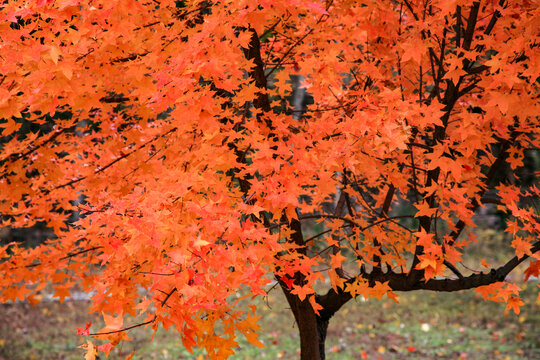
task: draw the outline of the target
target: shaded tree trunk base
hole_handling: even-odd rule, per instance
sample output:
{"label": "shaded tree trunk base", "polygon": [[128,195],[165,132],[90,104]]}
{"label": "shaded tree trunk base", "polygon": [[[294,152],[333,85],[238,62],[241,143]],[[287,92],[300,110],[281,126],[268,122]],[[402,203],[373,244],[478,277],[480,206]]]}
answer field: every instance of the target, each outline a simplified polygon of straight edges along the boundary
{"label": "shaded tree trunk base", "polygon": [[299,330],[300,340],[301,360],[325,360],[325,343],[329,319],[324,319],[316,315],[311,305],[307,299],[301,301],[297,296],[292,294],[286,289],[282,288],[293,313]]}

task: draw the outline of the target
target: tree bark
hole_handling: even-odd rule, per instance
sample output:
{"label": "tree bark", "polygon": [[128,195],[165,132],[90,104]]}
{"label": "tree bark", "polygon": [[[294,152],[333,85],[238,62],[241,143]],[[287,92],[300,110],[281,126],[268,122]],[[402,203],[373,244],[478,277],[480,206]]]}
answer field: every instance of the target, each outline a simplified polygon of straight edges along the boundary
{"label": "tree bark", "polygon": [[325,360],[325,345],[327,330],[329,323],[329,319],[323,319],[319,317],[317,317],[318,342],[319,348],[319,352],[320,360]]}
{"label": "tree bark", "polygon": [[308,300],[301,301],[296,295],[290,293],[287,288],[282,286],[282,289],[286,297],[295,318],[299,330],[300,340],[301,360],[325,360],[325,344],[327,329],[329,323],[329,319],[323,319],[317,316]]}
{"label": "tree bark", "polygon": [[[324,345],[329,316],[324,317],[325,321],[318,317],[307,298],[302,301],[297,295],[291,293],[291,289],[280,279],[276,275],[276,278],[279,283],[297,323],[300,339],[301,360],[324,360],[325,356]],[[295,219],[290,220],[290,227],[293,231],[289,240],[297,245],[304,246],[303,237],[300,220]],[[303,285],[306,283],[305,276],[301,273],[297,272],[294,276],[294,283],[298,285]],[[303,255],[307,255],[305,247],[301,247],[297,251]]]}

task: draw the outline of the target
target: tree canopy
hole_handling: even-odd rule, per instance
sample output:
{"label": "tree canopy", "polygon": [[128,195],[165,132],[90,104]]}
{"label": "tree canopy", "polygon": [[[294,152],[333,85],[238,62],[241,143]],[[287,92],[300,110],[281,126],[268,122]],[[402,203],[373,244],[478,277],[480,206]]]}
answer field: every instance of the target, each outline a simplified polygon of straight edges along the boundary
{"label": "tree canopy", "polygon": [[[247,288],[249,296],[264,295],[273,280],[283,288],[303,335],[314,330],[309,321],[326,321],[351,297],[397,297],[393,291],[425,290],[448,291],[477,288],[484,298],[504,302],[519,313],[519,287],[505,280],[510,270],[531,257],[525,276],[539,276],[540,266],[539,218],[534,204],[540,192],[537,186],[523,181],[524,155],[538,151],[540,9],[537,1],[383,0],[172,1],[168,0],[9,0],[0,5],[0,211],[3,226],[28,227],[41,220],[55,230],[56,238],[34,248],[10,244],[0,248],[0,300],[36,300],[36,294],[50,282],[56,296],[63,300],[75,286],[94,291],[92,310],[103,313],[106,327],[91,333],[87,327],[79,332],[105,341],[98,349],[106,353],[127,337],[130,326],[177,327],[185,347],[204,347],[210,358],[223,359],[234,353],[238,333],[259,347],[255,310],[242,308],[236,295]],[[485,264],[484,273],[463,273],[457,268],[474,237],[474,214],[489,202],[508,215],[506,228],[516,255],[498,268]],[[301,85],[314,99],[304,110],[290,106],[294,75],[303,77]],[[304,221],[323,222],[324,232],[307,236]],[[92,338],[87,344],[87,360],[96,357],[98,346]],[[139,324],[123,324],[126,314],[140,317]],[[303,359],[312,352],[302,339]],[[78,221],[66,221],[74,210],[80,213]]]}

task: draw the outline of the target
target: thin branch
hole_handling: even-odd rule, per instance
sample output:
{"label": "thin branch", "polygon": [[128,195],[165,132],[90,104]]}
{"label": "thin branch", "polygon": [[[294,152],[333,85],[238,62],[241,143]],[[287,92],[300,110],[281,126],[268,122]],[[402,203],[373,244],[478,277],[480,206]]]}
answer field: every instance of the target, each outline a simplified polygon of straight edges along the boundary
{"label": "thin branch", "polygon": [[305,34],[294,43],[282,56],[277,63],[276,66],[271,69],[266,75],[267,78],[270,77],[273,72],[279,68],[284,61],[285,59],[295,47],[299,45],[306,37],[312,33],[314,29],[312,28]]}
{"label": "thin branch", "polygon": [[[491,166],[485,179],[483,183],[485,185],[478,195],[482,198],[485,193],[489,187],[492,180],[494,179],[495,175],[503,164],[508,154],[507,152],[511,145],[514,141],[518,134],[515,130],[510,135],[510,139],[503,142],[502,146],[496,159]],[[455,242],[465,227],[465,221],[459,220],[456,224],[456,230],[451,233],[450,236],[452,240],[449,243],[450,247]],[[480,203],[475,199],[471,202],[471,206],[470,210],[474,212],[480,207]]]}
{"label": "thin branch", "polygon": [[[87,249],[83,250],[73,253],[69,253],[65,256],[58,259],[57,261],[65,260],[85,253],[103,248],[102,246],[97,246]],[[42,265],[44,265],[44,263],[38,262],[40,263],[36,263],[29,265],[24,266],[27,268],[31,268],[36,267]],[[45,264],[50,264],[53,262],[51,261],[47,263]],[[17,269],[15,268],[10,268],[13,269]]]}
{"label": "thin branch", "polygon": [[[157,136],[147,142],[142,144],[132,151],[120,156],[102,167],[100,167],[94,171],[94,175],[98,174],[104,171],[121,160],[126,158],[132,154],[142,149],[147,146],[151,143],[160,138],[166,136],[171,133],[177,130],[176,126],[163,134]],[[70,186],[81,181],[82,181],[88,177],[88,175],[84,176],[81,176],[63,184],[57,186],[51,189],[47,189],[43,190],[43,193],[47,194],[55,190]]]}
{"label": "thin branch", "polygon": [[32,147],[25,152],[18,154],[14,153],[7,156],[1,161],[8,161],[13,162],[30,155],[40,148],[55,140],[57,137],[65,132],[73,130],[77,127],[77,124],[70,126],[57,131],[48,138],[38,145]]}
{"label": "thin branch", "polygon": [[[126,331],[139,327],[147,325],[156,321],[158,315],[154,315],[152,319],[142,323],[136,324],[120,329],[112,331],[105,332],[91,333],[88,335],[92,336],[96,336],[112,334]],[[176,287],[175,287],[166,295],[165,299],[161,302],[161,306],[164,306],[170,297],[177,291]]]}
{"label": "thin branch", "polygon": [[451,270],[454,274],[458,276],[458,278],[462,279],[464,278],[460,271],[453,265],[448,261],[444,259],[443,264]]}
{"label": "thin branch", "polygon": [[272,25],[262,33],[259,37],[260,39],[264,38],[267,34],[274,30],[277,25],[282,21],[281,17],[277,22]]}
{"label": "thin branch", "polygon": [[315,235],[305,240],[304,243],[307,243],[323,235],[332,231],[332,229],[327,229],[329,230],[326,230]]}
{"label": "thin branch", "polygon": [[404,0],[404,2],[407,7],[413,16],[416,21],[420,20],[419,19],[419,18],[412,7],[411,3],[407,0]]}
{"label": "thin branch", "polygon": [[344,217],[335,215],[327,214],[312,214],[310,215],[303,215],[299,217],[299,220],[314,219],[336,219],[344,221],[354,226],[359,227],[360,227],[360,225],[352,220]]}
{"label": "thin branch", "polygon": [[[366,230],[372,227],[388,221],[393,222],[393,220],[404,218],[413,218],[413,215],[403,215],[383,218],[364,227],[362,227],[357,223],[350,219],[339,216],[327,214],[312,214],[310,215],[304,215],[299,217],[299,220],[312,219],[318,219],[322,218],[337,219],[344,221],[358,228],[362,231]],[[319,234],[319,236],[321,235],[323,234]]]}
{"label": "thin branch", "polygon": [[[312,28],[293,44],[284,54],[280,59],[275,67],[272,68],[266,75],[267,79],[275,70],[277,70],[280,65],[282,64],[285,59],[295,47],[299,44],[309,35],[313,32],[314,28]],[[315,24],[319,24],[326,15],[324,14],[319,17],[319,18]],[[328,10],[332,4],[334,0],[327,2],[326,10]]]}

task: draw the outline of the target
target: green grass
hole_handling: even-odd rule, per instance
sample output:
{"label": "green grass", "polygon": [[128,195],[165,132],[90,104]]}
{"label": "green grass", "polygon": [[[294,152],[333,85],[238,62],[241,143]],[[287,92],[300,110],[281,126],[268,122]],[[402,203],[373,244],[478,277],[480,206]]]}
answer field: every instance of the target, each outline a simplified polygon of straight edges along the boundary
{"label": "green grass", "polygon": [[[471,291],[450,294],[432,293],[422,291],[401,294],[399,305],[388,299],[363,301],[359,299],[350,301],[331,321],[328,332],[327,347],[328,359],[362,359],[363,352],[370,359],[531,359],[540,358],[540,339],[536,328],[540,322],[540,315],[536,284],[529,283],[522,293],[525,303],[519,316],[505,310],[505,304],[485,302]],[[0,310],[3,321],[0,326],[0,359],[18,360],[27,359],[82,359],[83,350],[76,347],[83,342],[83,338],[75,334],[75,328],[84,326],[85,322],[92,321],[96,329],[102,324],[97,317],[86,314],[87,302],[67,302],[63,304],[53,302],[40,304],[35,310],[27,304],[1,305]],[[267,301],[258,300],[260,323],[263,330],[259,339],[267,346],[261,350],[243,340],[232,359],[293,359],[298,357],[298,337],[294,321],[285,304],[283,295],[277,289],[272,291]],[[160,329],[152,342],[152,332],[139,327],[129,333],[133,340],[114,350],[109,359],[122,359],[136,349],[135,359],[205,359],[202,351],[196,351],[192,354],[183,348],[177,333]]]}

